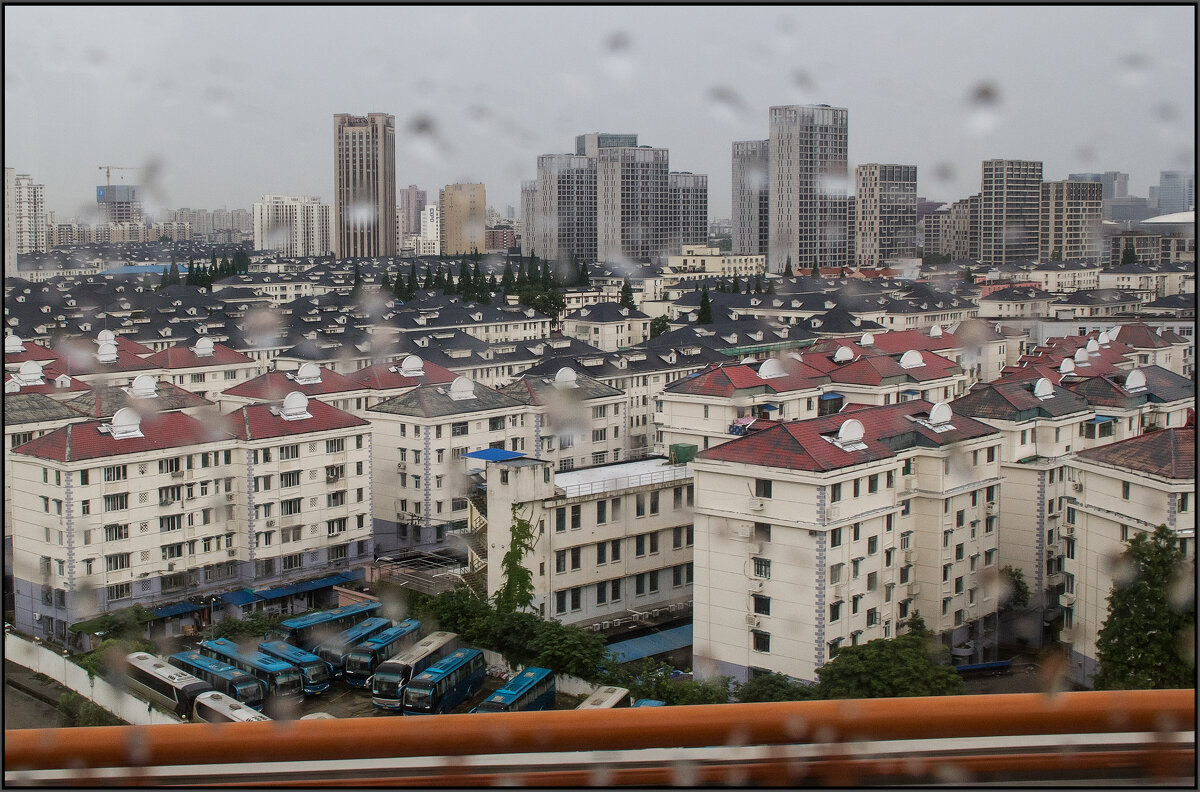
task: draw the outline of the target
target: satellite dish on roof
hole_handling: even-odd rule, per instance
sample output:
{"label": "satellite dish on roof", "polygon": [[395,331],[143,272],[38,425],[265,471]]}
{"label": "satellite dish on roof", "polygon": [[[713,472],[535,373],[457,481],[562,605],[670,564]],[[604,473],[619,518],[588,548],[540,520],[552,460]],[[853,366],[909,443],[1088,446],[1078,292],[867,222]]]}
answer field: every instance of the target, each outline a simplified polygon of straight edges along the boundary
{"label": "satellite dish on roof", "polygon": [[934,426],[942,426],[950,423],[953,414],[949,404],[945,402],[937,402],[931,408],[929,414],[929,423]]}
{"label": "satellite dish on roof", "polygon": [[11,334],[5,337],[4,346],[4,354],[16,354],[24,351],[24,349],[21,338],[15,334]]}
{"label": "satellite dish on roof", "polygon": [[931,328],[929,334],[931,338],[938,338],[942,336],[942,330],[939,324],[934,324]]}
{"label": "satellite dish on roof", "polygon": [[856,419],[848,419],[841,424],[837,436],[838,442],[844,444],[862,442],[865,431],[862,423]]}
{"label": "satellite dish on roof", "polygon": [[154,397],[156,392],[156,383],[154,378],[148,374],[141,374],[134,378],[130,388],[130,393],[135,397],[141,398]]}
{"label": "satellite dish on roof", "polygon": [[1131,392],[1145,389],[1147,384],[1145,374],[1137,369],[1133,369],[1126,377],[1124,387],[1126,390]]}
{"label": "satellite dish on roof", "polygon": [[300,420],[311,416],[307,409],[309,399],[304,393],[297,391],[292,391],[287,394],[283,401],[280,416],[285,420]]}
{"label": "satellite dish on roof", "polygon": [[115,334],[110,329],[104,329],[99,332],[96,340],[97,344],[114,343],[115,341]]}
{"label": "satellite dish on roof", "polygon": [[861,337],[859,344],[864,347],[871,346],[874,344],[874,339],[872,333],[864,333]]}
{"label": "satellite dish on roof", "polygon": [[1090,357],[1099,354],[1099,345],[1096,339],[1089,339],[1085,348]]}
{"label": "satellite dish on roof", "polygon": [[192,348],[193,353],[198,357],[211,357],[214,353],[214,343],[212,339],[207,337],[200,337]]}
{"label": "satellite dish on roof", "polygon": [[558,388],[574,388],[578,387],[578,375],[571,367],[563,366],[556,372],[553,383]]}
{"label": "satellite dish on roof", "polygon": [[419,356],[410,354],[403,359],[400,368],[399,373],[407,377],[418,377],[424,375],[423,365],[423,361]]}
{"label": "satellite dish on roof", "polygon": [[1065,358],[1060,365],[1059,370],[1060,374],[1069,374],[1075,372],[1075,364],[1073,359],[1069,358]]}
{"label": "satellite dish on roof", "polygon": [[110,425],[110,433],[113,438],[118,439],[143,436],[140,429],[141,416],[134,410],[128,407],[122,407],[115,412]]}
{"label": "satellite dish on roof", "polygon": [[758,376],[762,379],[769,379],[782,377],[786,376],[786,371],[782,363],[776,359],[772,358],[763,362],[758,371]]}
{"label": "satellite dish on roof", "polygon": [[117,347],[115,343],[111,342],[104,342],[99,345],[97,353],[97,359],[102,363],[112,363],[117,361]]}
{"label": "satellite dish on roof", "polygon": [[475,398],[474,389],[474,384],[471,380],[464,376],[458,376],[452,383],[449,390],[449,395],[452,400],[463,400]]}
{"label": "satellite dish on roof", "polygon": [[835,352],[832,360],[836,363],[843,363],[851,361],[853,358],[853,354],[849,347],[839,346]]}
{"label": "satellite dish on roof", "polygon": [[1051,398],[1053,395],[1053,386],[1050,380],[1044,377],[1038,379],[1035,383],[1033,392],[1035,397],[1042,400]]}
{"label": "satellite dish on roof", "polygon": [[903,368],[915,368],[925,366],[921,352],[917,350],[908,350],[899,358],[899,365]]}

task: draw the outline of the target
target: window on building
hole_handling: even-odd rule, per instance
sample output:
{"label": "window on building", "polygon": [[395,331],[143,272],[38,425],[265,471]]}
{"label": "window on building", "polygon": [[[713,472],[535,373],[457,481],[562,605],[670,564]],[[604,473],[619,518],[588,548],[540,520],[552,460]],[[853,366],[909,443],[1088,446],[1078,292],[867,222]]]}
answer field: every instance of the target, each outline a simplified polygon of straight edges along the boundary
{"label": "window on building", "polygon": [[773,484],[772,480],[766,479],[755,479],[755,496],[762,498],[772,498]]}
{"label": "window on building", "polygon": [[770,579],[771,575],[771,563],[770,559],[755,557],[753,558],[754,572],[755,578],[766,579]]}
{"label": "window on building", "polygon": [[830,547],[839,547],[842,543],[842,527],[832,529],[829,533],[830,541]]}
{"label": "window on building", "polygon": [[839,482],[830,486],[830,498],[832,503],[836,503],[840,501],[842,497],[842,484]]}
{"label": "window on building", "polygon": [[770,653],[770,634],[759,630],[752,630],[753,644],[754,651],[765,653]]}

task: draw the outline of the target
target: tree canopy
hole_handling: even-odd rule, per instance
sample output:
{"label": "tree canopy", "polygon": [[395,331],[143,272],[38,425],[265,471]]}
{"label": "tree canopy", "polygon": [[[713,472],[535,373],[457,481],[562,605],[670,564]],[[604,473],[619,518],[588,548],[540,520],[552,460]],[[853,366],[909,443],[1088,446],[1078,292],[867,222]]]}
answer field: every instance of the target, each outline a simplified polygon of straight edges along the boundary
{"label": "tree canopy", "polygon": [[818,678],[817,693],[820,698],[868,698],[947,695],[962,693],[963,680],[948,663],[948,649],[940,646],[916,611],[908,623],[909,631],[893,639],[877,639],[861,645],[841,648],[835,657],[817,670]]}
{"label": "tree canopy", "polygon": [[713,324],[713,313],[707,285],[705,285],[702,291],[696,320],[697,324]]}
{"label": "tree canopy", "polygon": [[754,677],[743,684],[735,687],[734,696],[740,703],[808,700],[815,697],[816,687],[796,682],[785,675],[773,672]]}
{"label": "tree canopy", "polygon": [[670,325],[668,317],[664,314],[656,317],[650,321],[650,337],[654,338],[664,333],[669,331]]}
{"label": "tree canopy", "polygon": [[620,294],[619,305],[632,311],[636,309],[632,287],[629,278],[625,276]]}

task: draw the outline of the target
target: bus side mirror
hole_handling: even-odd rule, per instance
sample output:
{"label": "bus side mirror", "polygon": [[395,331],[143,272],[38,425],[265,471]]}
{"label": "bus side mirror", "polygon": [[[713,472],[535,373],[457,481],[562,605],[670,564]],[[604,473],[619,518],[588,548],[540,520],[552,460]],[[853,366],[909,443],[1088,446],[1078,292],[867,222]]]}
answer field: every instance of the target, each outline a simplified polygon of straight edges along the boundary
{"label": "bus side mirror", "polygon": [[371,688],[373,680],[373,674],[365,680],[364,687]]}

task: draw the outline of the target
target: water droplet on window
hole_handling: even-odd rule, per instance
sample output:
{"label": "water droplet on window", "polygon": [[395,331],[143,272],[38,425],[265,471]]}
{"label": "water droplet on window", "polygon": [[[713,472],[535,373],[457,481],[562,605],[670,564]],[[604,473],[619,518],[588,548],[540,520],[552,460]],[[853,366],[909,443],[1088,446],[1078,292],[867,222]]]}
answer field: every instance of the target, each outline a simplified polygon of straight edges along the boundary
{"label": "water droplet on window", "polygon": [[714,86],[707,91],[705,96],[714,117],[726,123],[733,124],[739,123],[748,112],[746,104],[735,90],[727,86]]}
{"label": "water droplet on window", "polygon": [[1139,53],[1130,53],[1121,57],[1118,61],[1119,70],[1118,74],[1121,84],[1127,86],[1138,86],[1144,83],[1149,66],[1149,60],[1143,55]]}
{"label": "water droplet on window", "polygon": [[952,163],[942,161],[937,163],[933,166],[933,178],[938,181],[949,182],[955,178],[955,169]]}
{"label": "water droplet on window", "polygon": [[968,113],[964,129],[970,134],[978,136],[987,134],[994,130],[999,123],[1001,98],[999,88],[992,82],[983,82],[974,86],[968,93],[966,101]]}

